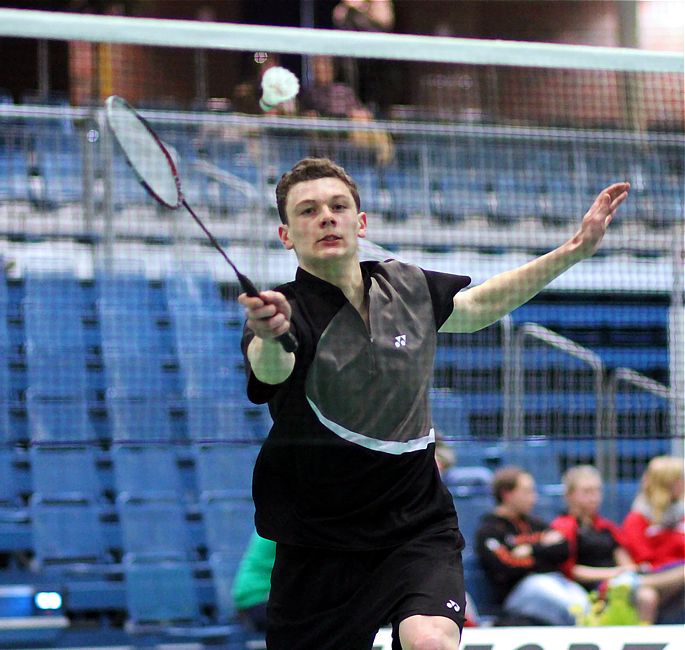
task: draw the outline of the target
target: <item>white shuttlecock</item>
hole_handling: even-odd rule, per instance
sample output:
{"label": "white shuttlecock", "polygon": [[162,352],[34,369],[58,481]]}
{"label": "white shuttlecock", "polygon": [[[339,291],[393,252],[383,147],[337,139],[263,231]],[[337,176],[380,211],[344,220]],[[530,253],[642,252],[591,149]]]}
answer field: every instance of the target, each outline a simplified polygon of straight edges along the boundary
{"label": "white shuttlecock", "polygon": [[289,100],[296,96],[299,90],[299,82],[296,76],[292,72],[280,66],[276,66],[271,68],[264,73],[261,83],[262,89],[262,96],[259,103],[261,109],[267,111],[272,109],[279,104]]}

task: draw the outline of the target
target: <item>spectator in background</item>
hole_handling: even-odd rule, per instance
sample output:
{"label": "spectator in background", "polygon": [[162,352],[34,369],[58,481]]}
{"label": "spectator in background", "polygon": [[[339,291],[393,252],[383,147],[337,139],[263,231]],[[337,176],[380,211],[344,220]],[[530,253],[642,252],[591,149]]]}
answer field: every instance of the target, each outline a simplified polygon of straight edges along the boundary
{"label": "spectator in background", "polygon": [[476,535],[476,550],[482,565],[494,588],[497,601],[503,606],[504,614],[503,619],[509,624],[573,625],[576,621],[570,609],[575,605],[586,610],[589,598],[584,590],[559,572],[560,565],[568,558],[568,543],[558,531],[550,529],[545,522],[530,515],[537,501],[535,481],[530,474],[518,467],[504,467],[495,473],[492,486],[496,507],[493,512],[484,516]]}
{"label": "spectator in background", "polygon": [[[341,60],[344,77],[357,94],[369,106],[373,100],[374,113],[377,113],[378,103],[385,105],[393,103],[391,99],[402,85],[396,61],[384,61],[350,57],[346,57]],[[395,8],[392,0],[342,0],[333,8],[332,19],[333,24],[337,29],[367,32],[392,32],[395,25]]]}
{"label": "spectator in background", "polygon": [[334,60],[331,56],[323,55],[319,55],[311,57],[313,83],[302,91],[300,98],[301,111],[305,116],[319,117],[330,117],[343,118],[350,117],[353,110],[362,108],[362,104],[354,90],[349,84],[336,81],[335,74]]}
{"label": "spectator in background", "polygon": [[624,545],[624,537],[616,524],[598,514],[602,499],[602,479],[597,469],[589,464],[568,469],[563,478],[568,513],[555,519],[551,525],[563,534],[569,545],[569,557],[562,567],[565,574],[589,590],[596,589],[602,591],[608,586],[626,584],[630,586],[635,607],[641,620],[646,623],[654,623],[657,617],[660,600],[671,598],[678,588],[682,589],[683,576],[681,567],[672,568],[656,573],[640,573],[638,567]]}
{"label": "spectator in background", "polygon": [[685,560],[685,509],[683,499],[684,484],[682,459],[668,456],[659,456],[650,461],[641,481],[641,488],[632,505],[631,510],[623,522],[624,542],[634,561],[647,569],[660,569],[672,564],[683,564]]}
{"label": "spectator in background", "polygon": [[[312,56],[313,84],[302,92],[300,98],[301,111],[304,116],[315,117],[347,118],[357,123],[371,126],[374,114],[362,104],[352,87],[348,84],[336,81],[334,61],[331,56]],[[375,128],[352,128],[348,135],[348,140],[359,150],[367,150],[373,154],[376,163],[381,166],[389,164],[394,156],[394,144],[390,135],[385,131]],[[318,153],[329,154],[325,149]]]}
{"label": "spectator in background", "polygon": [[633,503],[630,511],[623,522],[623,539],[627,549],[642,571],[661,572],[671,568],[680,569],[681,582],[674,581],[672,592],[661,593],[659,620],[670,622],[685,622],[684,602],[685,568],[685,509],[683,499],[684,483],[682,459],[670,456],[659,456],[650,461],[641,481],[641,488]]}
{"label": "spectator in background", "polygon": [[240,619],[249,630],[260,632],[266,632],[266,609],[270,588],[271,574],[275,560],[276,546],[275,542],[263,538],[254,532],[239,565],[232,588],[232,595]]}
{"label": "spectator in background", "polygon": [[333,9],[333,23],[337,28],[342,29],[360,31],[377,31],[388,32],[393,30],[395,22],[395,12],[392,0],[341,0]]}

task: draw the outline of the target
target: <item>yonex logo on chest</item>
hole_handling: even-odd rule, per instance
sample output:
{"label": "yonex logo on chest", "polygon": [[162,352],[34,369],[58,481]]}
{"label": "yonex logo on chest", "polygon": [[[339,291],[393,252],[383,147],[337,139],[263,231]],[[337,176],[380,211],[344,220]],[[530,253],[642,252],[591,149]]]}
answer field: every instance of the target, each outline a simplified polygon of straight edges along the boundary
{"label": "yonex logo on chest", "polygon": [[396,348],[398,348],[406,346],[407,339],[407,335],[399,335],[394,338],[395,342],[394,344]]}

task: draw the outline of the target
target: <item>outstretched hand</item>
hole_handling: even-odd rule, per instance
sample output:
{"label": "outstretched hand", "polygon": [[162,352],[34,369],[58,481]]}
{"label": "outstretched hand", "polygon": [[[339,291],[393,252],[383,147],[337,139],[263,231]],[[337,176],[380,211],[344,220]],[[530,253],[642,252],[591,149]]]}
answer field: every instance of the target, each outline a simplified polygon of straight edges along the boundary
{"label": "outstretched hand", "polygon": [[256,297],[250,297],[243,293],[238,298],[238,302],[244,307],[247,320],[247,326],[252,329],[256,336],[263,339],[273,339],[289,331],[290,325],[291,307],[284,295],[275,291],[263,291]]}
{"label": "outstretched hand", "polygon": [[627,198],[630,187],[629,182],[621,182],[610,185],[601,191],[590,208],[584,216],[579,231],[575,234],[574,239],[578,245],[578,253],[581,258],[589,257],[596,252],[617,209]]}

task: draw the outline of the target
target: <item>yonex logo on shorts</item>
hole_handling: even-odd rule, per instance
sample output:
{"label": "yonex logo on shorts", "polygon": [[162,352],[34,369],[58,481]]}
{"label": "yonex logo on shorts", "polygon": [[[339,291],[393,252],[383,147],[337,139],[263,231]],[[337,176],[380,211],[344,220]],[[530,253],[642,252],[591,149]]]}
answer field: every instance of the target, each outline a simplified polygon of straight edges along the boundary
{"label": "yonex logo on shorts", "polygon": [[395,337],[395,347],[398,348],[404,346],[406,346],[406,339],[407,339],[406,335],[400,335]]}
{"label": "yonex logo on shorts", "polygon": [[460,608],[459,604],[452,600],[449,600],[446,604],[447,608],[454,609],[455,612],[459,612],[461,608]]}

